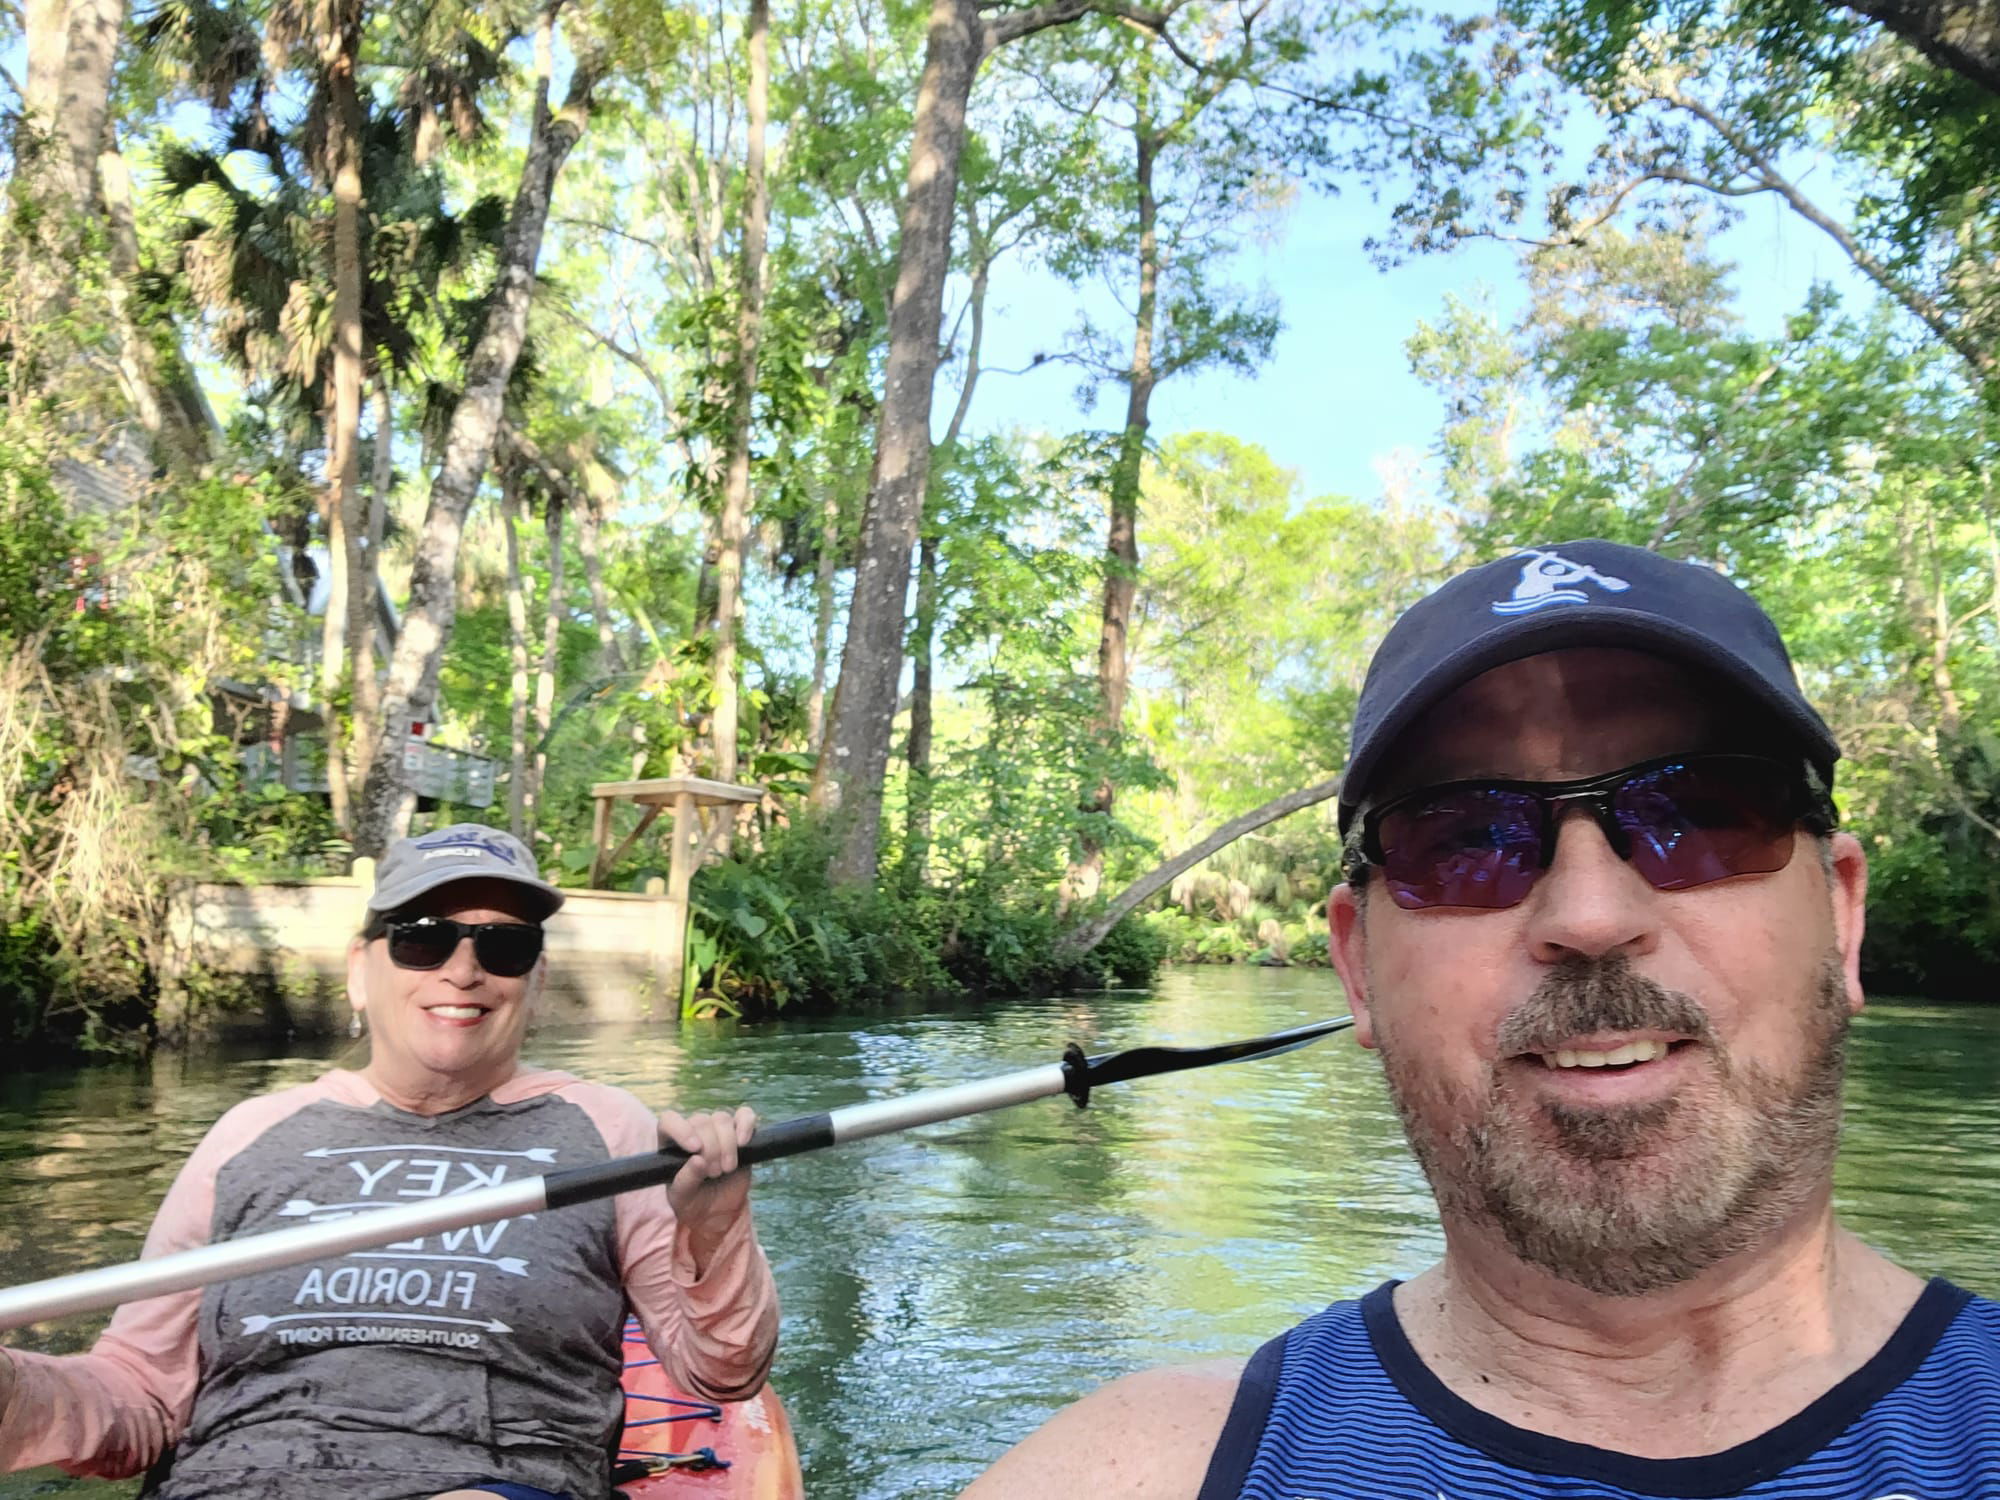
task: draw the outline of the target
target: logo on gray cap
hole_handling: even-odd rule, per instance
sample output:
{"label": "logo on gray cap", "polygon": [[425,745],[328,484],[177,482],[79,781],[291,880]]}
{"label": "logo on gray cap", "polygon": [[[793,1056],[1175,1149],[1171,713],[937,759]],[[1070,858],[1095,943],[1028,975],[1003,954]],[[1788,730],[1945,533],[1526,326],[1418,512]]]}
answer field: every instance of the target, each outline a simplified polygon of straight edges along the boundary
{"label": "logo on gray cap", "polygon": [[458,824],[423,835],[398,841],[382,856],[368,907],[375,911],[392,911],[445,884],[471,879],[494,879],[530,888],[542,898],[550,915],[563,904],[563,894],[541,878],[530,850],[506,831],[475,824]]}

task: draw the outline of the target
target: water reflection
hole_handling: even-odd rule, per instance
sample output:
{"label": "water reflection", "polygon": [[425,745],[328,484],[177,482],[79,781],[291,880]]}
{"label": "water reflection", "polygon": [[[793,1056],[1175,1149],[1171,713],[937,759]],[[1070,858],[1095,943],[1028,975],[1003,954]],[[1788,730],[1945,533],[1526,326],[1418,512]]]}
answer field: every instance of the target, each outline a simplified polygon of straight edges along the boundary
{"label": "water reflection", "polygon": [[[777,1386],[793,1412],[814,1500],[947,1496],[1046,1414],[1114,1374],[1167,1360],[1239,1354],[1326,1301],[1423,1266],[1440,1249],[1429,1200],[1368,1056],[1339,1036],[1296,1054],[1101,1090],[1084,1112],[1059,1099],[776,1164],[761,1175],[757,1212],[786,1306]],[[749,1100],[771,1119],[1047,1063],[1073,1038],[1094,1052],[1149,1042],[1193,1044],[1273,1030],[1341,1012],[1339,987],[1327,973],[1217,969],[1170,974],[1156,991],[837,1021],[547,1032],[530,1040],[531,1057],[629,1088],[652,1103],[707,1107]],[[0,1279],[10,1284],[135,1255],[153,1206],[207,1125],[236,1099],[313,1077],[327,1060],[304,1054],[276,1060],[211,1056],[0,1080]],[[1839,1204],[1853,1226],[1896,1258],[1991,1294],[2000,1291],[2000,1011],[1878,1004],[1858,1023]],[[46,1472],[0,1479],[0,1500],[35,1494],[129,1495],[131,1486],[68,1482]],[[8,1336],[27,1346],[62,1351],[87,1343],[97,1324],[73,1319]]]}

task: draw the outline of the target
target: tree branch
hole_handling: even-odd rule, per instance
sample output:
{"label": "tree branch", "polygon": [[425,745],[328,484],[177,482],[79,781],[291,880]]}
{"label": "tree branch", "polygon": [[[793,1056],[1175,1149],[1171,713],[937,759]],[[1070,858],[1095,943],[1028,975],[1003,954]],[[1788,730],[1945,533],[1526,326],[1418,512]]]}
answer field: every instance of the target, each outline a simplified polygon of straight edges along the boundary
{"label": "tree branch", "polygon": [[988,53],[1040,30],[1066,25],[1090,13],[1125,20],[1156,34],[1187,65],[1198,68],[1201,64],[1181,51],[1167,31],[1168,24],[1188,0],[1173,0],[1161,7],[1136,5],[1124,0],[1046,0],[1019,11],[1003,11],[984,22],[984,51]]}
{"label": "tree branch", "polygon": [[1058,958],[1074,960],[1094,948],[1123,918],[1185,870],[1257,828],[1337,795],[1340,787],[1339,777],[1282,796],[1219,827],[1195,846],[1169,860],[1122,891],[1105,910],[1058,939],[1055,949]]}
{"label": "tree branch", "polygon": [[1965,359],[1982,382],[1996,374],[1994,356],[1956,327],[1937,303],[1893,274],[1854,239],[1847,229],[1825,214],[1776,168],[1768,158],[1702,102],[1685,93],[1676,83],[1655,84],[1656,96],[1707,124],[1739,157],[1753,167],[1763,188],[1778,193],[1796,213],[1826,233],[1868,278],[1926,325],[1944,344]]}
{"label": "tree branch", "polygon": [[1957,74],[2000,96],[2000,23],[1991,4],[1981,0],[1837,0],[1847,8],[1876,21],[1900,37],[1934,63]]}

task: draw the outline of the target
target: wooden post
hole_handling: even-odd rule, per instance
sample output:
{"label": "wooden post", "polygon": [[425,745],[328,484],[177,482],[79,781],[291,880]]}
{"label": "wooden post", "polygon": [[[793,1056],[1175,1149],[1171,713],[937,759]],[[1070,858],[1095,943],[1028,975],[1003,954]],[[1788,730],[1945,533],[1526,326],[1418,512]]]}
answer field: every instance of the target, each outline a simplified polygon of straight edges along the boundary
{"label": "wooden post", "polygon": [[593,795],[593,860],[589,881],[590,888],[598,888],[608,870],[611,818],[615,797],[598,792]]}
{"label": "wooden post", "polygon": [[[647,881],[646,895],[663,897],[654,914],[652,993],[646,995],[649,1011],[654,998],[668,998],[677,1008],[685,977],[690,890],[693,874],[712,852],[741,805],[757,803],[763,795],[762,789],[684,776],[595,784],[592,886],[598,885],[664,812],[672,812],[668,842],[669,872],[663,891],[657,879]],[[644,809],[637,826],[614,849],[610,848],[612,808],[627,797]]]}
{"label": "wooden post", "polygon": [[684,975],[689,892],[694,864],[694,841],[700,834],[699,816],[692,793],[683,789],[674,796],[667,889],[665,948],[656,982],[664,999],[675,1000],[680,994]]}

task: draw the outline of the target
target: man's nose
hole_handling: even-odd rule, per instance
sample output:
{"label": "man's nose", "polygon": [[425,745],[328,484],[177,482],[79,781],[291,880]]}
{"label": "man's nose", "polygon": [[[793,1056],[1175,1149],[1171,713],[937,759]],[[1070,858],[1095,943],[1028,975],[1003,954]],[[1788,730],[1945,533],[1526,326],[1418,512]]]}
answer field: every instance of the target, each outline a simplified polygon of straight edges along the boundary
{"label": "man's nose", "polygon": [[1658,895],[1630,863],[1619,857],[1588,808],[1570,807],[1560,817],[1553,861],[1531,894],[1527,936],[1535,959],[1551,963],[1578,956],[1595,959],[1611,955],[1634,957],[1650,951],[1658,941]]}

